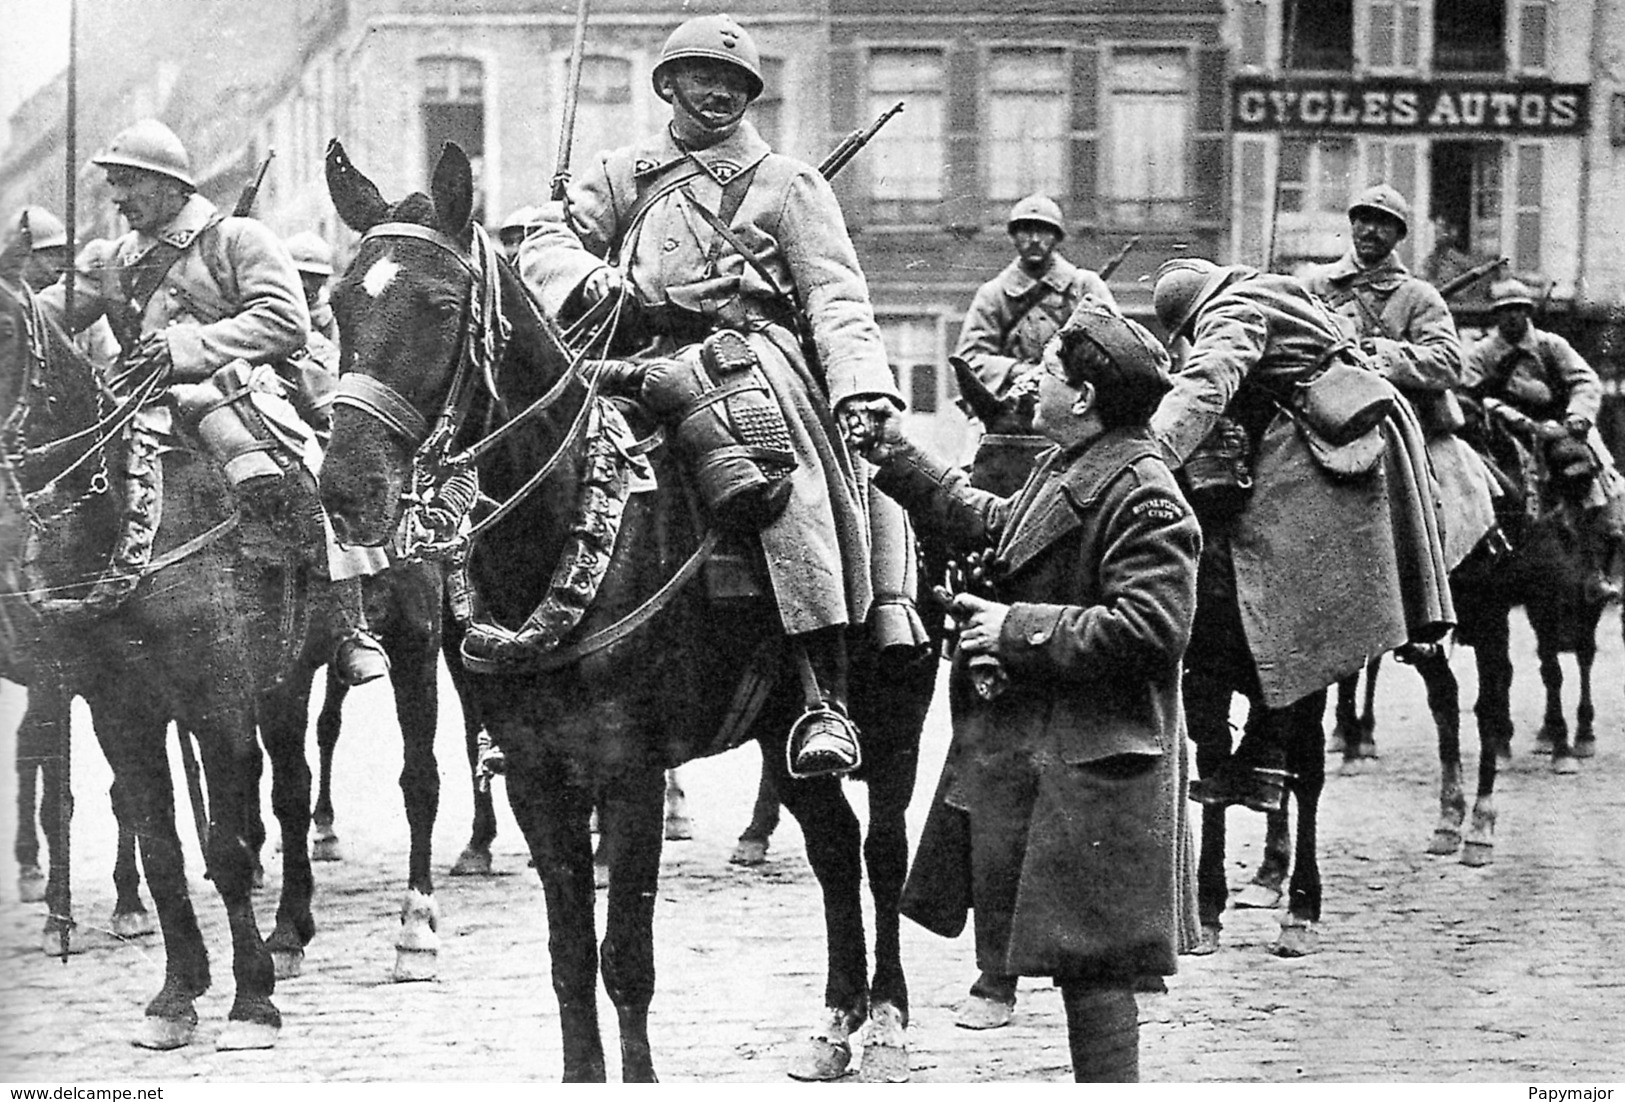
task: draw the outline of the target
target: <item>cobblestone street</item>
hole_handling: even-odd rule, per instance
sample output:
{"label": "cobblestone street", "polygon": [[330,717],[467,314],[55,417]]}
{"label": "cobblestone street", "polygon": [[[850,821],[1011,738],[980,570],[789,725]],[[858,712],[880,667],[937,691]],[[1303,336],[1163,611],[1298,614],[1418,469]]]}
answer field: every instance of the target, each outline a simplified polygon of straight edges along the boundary
{"label": "cobblestone street", "polygon": [[[1341,777],[1330,759],[1320,833],[1326,900],[1320,954],[1290,961],[1266,953],[1278,929],[1269,911],[1227,914],[1223,949],[1211,958],[1185,958],[1166,995],[1141,998],[1143,1077],[1149,1081],[1415,1081],[1588,1082],[1625,1080],[1625,946],[1619,910],[1625,893],[1621,620],[1613,611],[1604,618],[1596,673],[1599,750],[1577,776],[1554,776],[1530,747],[1542,704],[1530,632],[1515,618],[1515,756],[1500,778],[1496,862],[1483,870],[1424,854],[1436,815],[1437,755],[1419,677],[1387,664],[1378,703],[1379,768],[1362,776]],[[0,789],[7,817],[0,868],[0,1079],[22,1082],[116,1081],[555,1080],[560,1070],[557,1009],[549,982],[542,894],[500,791],[496,877],[474,880],[443,875],[466,839],[470,810],[454,696],[445,686],[438,749],[444,779],[434,858],[444,946],[437,983],[391,984],[392,940],[405,878],[406,826],[393,780],[400,758],[387,687],[371,686],[352,695],[338,755],[336,796],[344,862],[316,865],[318,930],[300,977],[277,985],[284,1027],[276,1050],[222,1054],[213,1048],[232,997],[224,910],[201,870],[188,812],[181,811],[194,895],[212,952],[216,986],[197,1004],[202,1021],[193,1046],[170,1054],[141,1051],[127,1042],[163,976],[162,946],[155,936],[118,946],[107,939],[64,964],[40,952],[43,904],[19,904],[12,849],[15,779],[8,762]],[[656,920],[658,984],[651,1029],[657,1068],[665,1081],[785,1082],[785,1045],[807,1032],[820,1010],[824,949],[819,897],[796,826],[786,818],[765,867],[750,871],[726,863],[754,793],[758,752],[749,747],[684,769],[695,839],[667,845]],[[902,940],[913,1000],[912,1067],[914,1082],[1061,1081],[1071,1077],[1059,993],[1042,981],[1024,980],[1013,1025],[981,1035],[954,1028],[951,1011],[975,975],[970,934],[944,942],[905,922]],[[83,722],[75,734],[74,898],[81,928],[105,923],[111,907],[112,828],[105,767]],[[930,727],[910,824],[916,839],[947,742],[946,717],[939,710]],[[1243,884],[1258,860],[1263,818],[1232,811],[1231,884]],[[1462,682],[1467,777],[1477,764],[1472,652],[1461,650],[1452,662]],[[256,896],[262,930],[269,931],[281,862],[267,849],[267,890]],[[8,683],[0,693],[0,731],[11,741],[23,695]],[[614,1074],[613,1007],[600,996]],[[1567,657],[1569,715],[1577,689]]]}

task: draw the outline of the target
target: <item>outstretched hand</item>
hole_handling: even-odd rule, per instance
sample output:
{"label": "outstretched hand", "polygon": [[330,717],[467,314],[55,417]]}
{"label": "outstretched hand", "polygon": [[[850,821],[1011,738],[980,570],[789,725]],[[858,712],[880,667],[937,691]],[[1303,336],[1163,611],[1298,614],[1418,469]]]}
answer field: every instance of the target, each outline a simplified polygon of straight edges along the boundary
{"label": "outstretched hand", "polygon": [[1003,625],[1010,612],[1010,606],[962,592],[954,596],[949,611],[959,625],[959,648],[968,655],[996,653]]}
{"label": "outstretched hand", "polygon": [[851,447],[872,463],[881,464],[891,457],[900,446],[906,443],[896,405],[889,398],[856,396],[840,401],[835,410],[836,420],[843,436]]}

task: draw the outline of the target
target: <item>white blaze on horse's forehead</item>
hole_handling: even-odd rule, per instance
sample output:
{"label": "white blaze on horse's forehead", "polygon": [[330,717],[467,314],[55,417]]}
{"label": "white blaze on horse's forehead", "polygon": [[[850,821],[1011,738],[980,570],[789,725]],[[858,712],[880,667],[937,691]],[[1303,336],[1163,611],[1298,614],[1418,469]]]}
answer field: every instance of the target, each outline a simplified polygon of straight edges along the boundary
{"label": "white blaze on horse's forehead", "polygon": [[362,287],[370,297],[377,299],[389,285],[400,270],[400,265],[387,255],[376,261],[363,277]]}

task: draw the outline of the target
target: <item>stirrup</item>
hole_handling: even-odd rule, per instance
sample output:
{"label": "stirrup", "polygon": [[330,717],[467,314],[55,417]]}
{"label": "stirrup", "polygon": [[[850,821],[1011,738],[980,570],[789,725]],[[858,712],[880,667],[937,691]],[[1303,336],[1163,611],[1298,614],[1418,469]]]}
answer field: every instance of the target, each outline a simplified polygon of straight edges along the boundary
{"label": "stirrup", "polygon": [[826,776],[838,776],[859,768],[863,763],[858,728],[844,713],[825,701],[811,706],[793,723],[786,742],[786,767],[790,778],[798,780]]}

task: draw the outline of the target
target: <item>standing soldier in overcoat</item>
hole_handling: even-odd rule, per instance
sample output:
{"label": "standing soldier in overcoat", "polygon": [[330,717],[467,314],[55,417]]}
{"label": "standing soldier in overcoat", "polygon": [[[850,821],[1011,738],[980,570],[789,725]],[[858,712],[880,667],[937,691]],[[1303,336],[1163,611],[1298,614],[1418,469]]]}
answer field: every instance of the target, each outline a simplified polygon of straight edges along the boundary
{"label": "standing soldier in overcoat", "polygon": [[[99,269],[75,271],[74,317],[65,318],[65,280],[40,295],[41,306],[74,333],[106,316],[121,347],[121,363],[165,371],[168,384],[201,383],[239,360],[248,370],[284,361],[305,346],[310,316],[287,248],[267,227],[253,219],[226,216],[195,190],[188,154],[176,134],[156,119],[144,119],[123,130],[91,161],[105,170],[113,202],[131,229],[114,244],[111,262]],[[379,644],[362,628],[359,583],[352,582],[339,609],[334,665],[341,678],[353,686],[385,675],[388,663]],[[165,447],[178,440],[168,403],[143,408],[133,428]]]}
{"label": "standing soldier in overcoat", "polygon": [[[1154,306],[1171,339],[1189,338],[1190,354],[1150,423],[1171,465],[1183,466],[1204,536],[1197,614],[1186,662],[1185,707],[1201,778],[1190,785],[1192,799],[1218,805],[1240,803],[1263,812],[1284,807],[1289,744],[1318,746],[1327,685],[1407,641],[1432,642],[1449,630],[1453,617],[1433,490],[1419,427],[1409,408],[1347,341],[1327,307],[1294,278],[1182,258],[1162,265],[1154,289]],[[1232,759],[1229,718],[1232,692],[1246,696],[1255,715]],[[1300,385],[1321,377],[1353,387],[1312,402]],[[1320,751],[1299,756],[1300,783],[1311,789],[1320,782]],[[1202,921],[1215,941],[1224,900],[1203,897]]]}
{"label": "standing soldier in overcoat", "polygon": [[1511,278],[1492,285],[1489,295],[1496,328],[1476,343],[1469,352],[1464,388],[1471,397],[1487,404],[1500,402],[1534,423],[1531,428],[1554,467],[1575,463],[1590,476],[1583,493],[1588,600],[1617,601],[1621,594],[1619,575],[1625,564],[1625,484],[1595,424],[1601,408],[1602,384],[1599,375],[1563,337],[1532,325],[1535,302],[1529,286]]}
{"label": "standing soldier in overcoat", "polygon": [[1410,209],[1404,198],[1390,186],[1379,183],[1363,191],[1349,208],[1351,247],[1342,259],[1308,273],[1306,285],[1330,304],[1345,332],[1356,341],[1380,372],[1411,402],[1425,434],[1429,459],[1439,486],[1446,565],[1454,569],[1495,525],[1492,480],[1483,460],[1458,434],[1466,422],[1454,390],[1461,385],[1464,355],[1450,310],[1435,286],[1411,274],[1394,250],[1409,231]]}
{"label": "standing soldier in overcoat", "polygon": [[902,912],[942,937],[957,937],[973,910],[978,967],[997,976],[1051,976],[1062,990],[1074,1076],[1079,1081],[1138,1081],[1138,1034],[1135,994],[1175,972],[1182,920],[1191,905],[1180,875],[1182,725],[1179,670],[1195,610],[1200,531],[1146,423],[1170,384],[1167,355],[1149,332],[1099,302],[1083,301],[1040,367],[1034,429],[1054,442],[1019,493],[1006,499],[971,487],[966,475],[911,445],[891,421],[870,453],[880,464],[875,483],[906,506],[917,523],[966,552],[992,551],[985,590],[956,594],[950,608],[961,626],[950,682],[954,735],[905,891]]}
{"label": "standing soldier in overcoat", "polygon": [[[846,714],[847,635],[869,621],[874,592],[866,476],[850,456],[842,432],[902,406],[842,212],[827,181],[814,167],[772,151],[744,115],[763,88],[758,51],[749,33],[726,15],[691,18],[670,34],[652,75],[654,89],[672,108],[670,125],[641,143],[601,154],[571,183],[564,208],[531,232],[520,247],[519,270],[546,312],[568,324],[596,310],[621,318],[618,337],[652,365],[642,392],[647,403],[678,415],[700,395],[673,393],[685,373],[723,374],[758,373],[772,396],[749,420],[778,421],[766,440],[733,440],[712,453],[691,453],[693,466],[716,474],[715,455],[739,445],[779,448],[785,461],[766,467],[769,485],[760,498],[696,479],[715,516],[729,516],[759,539],[783,628],[809,663],[817,688],[791,734],[793,773],[805,776],[849,771],[859,760],[859,733]],[[876,607],[877,620],[900,610],[890,604]],[[912,624],[899,634],[923,640]],[[758,472],[734,469],[742,481]]]}
{"label": "standing soldier in overcoat", "polygon": [[1048,196],[1036,193],[1015,203],[1006,225],[1016,256],[1005,269],[978,289],[963,322],[955,354],[969,364],[992,395],[1002,398],[1020,380],[1037,370],[1045,347],[1087,293],[1110,306],[1116,304],[1105,282],[1094,272],[1074,265],[1057,250],[1066,235],[1061,209]]}

